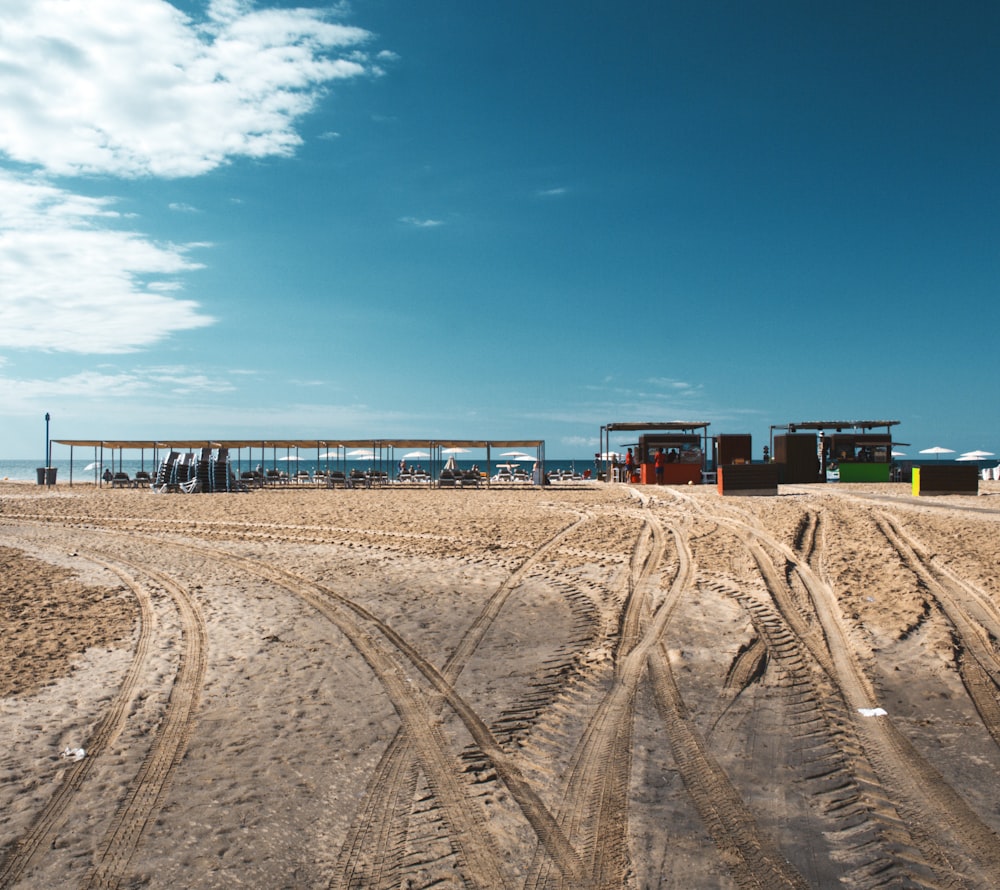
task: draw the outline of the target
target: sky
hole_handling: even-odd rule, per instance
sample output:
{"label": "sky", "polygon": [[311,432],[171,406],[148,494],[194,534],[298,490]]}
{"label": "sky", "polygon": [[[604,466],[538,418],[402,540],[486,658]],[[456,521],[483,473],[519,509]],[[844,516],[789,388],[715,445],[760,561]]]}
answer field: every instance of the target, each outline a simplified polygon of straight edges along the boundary
{"label": "sky", "polygon": [[378,0],[310,4],[265,0],[0,0],[0,457],[43,457],[47,411],[53,439],[425,438],[544,439],[550,459],[592,456],[604,423],[708,421],[710,434],[751,433],[757,458],[773,425],[824,420],[899,420],[893,434],[911,454],[930,446],[999,452],[997,296],[1000,270],[1000,6],[994,2],[711,0],[678,2]]}

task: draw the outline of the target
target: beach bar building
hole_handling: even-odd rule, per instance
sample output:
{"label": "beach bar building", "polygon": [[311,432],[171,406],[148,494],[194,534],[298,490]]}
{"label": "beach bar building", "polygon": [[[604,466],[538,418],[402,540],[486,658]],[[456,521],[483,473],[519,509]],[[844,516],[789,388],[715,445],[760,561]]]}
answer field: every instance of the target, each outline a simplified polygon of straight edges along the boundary
{"label": "beach bar building", "polygon": [[[654,464],[657,452],[662,449],[666,459],[663,470],[662,481],[667,484],[701,483],[709,444],[707,431],[710,424],[706,422],[661,422],[611,423],[601,427],[601,453],[606,464],[610,449],[610,438],[612,433],[639,432],[637,444],[633,446],[641,484],[655,484],[657,480]],[[605,467],[604,478],[610,478]]]}
{"label": "beach bar building", "polygon": [[[889,482],[891,477],[892,454],[893,444],[891,430],[899,420],[857,420],[853,421],[815,421],[771,426],[773,461],[784,466],[781,482],[796,483],[826,482],[828,471],[838,470],[841,482]],[[775,437],[775,430],[784,431]]]}

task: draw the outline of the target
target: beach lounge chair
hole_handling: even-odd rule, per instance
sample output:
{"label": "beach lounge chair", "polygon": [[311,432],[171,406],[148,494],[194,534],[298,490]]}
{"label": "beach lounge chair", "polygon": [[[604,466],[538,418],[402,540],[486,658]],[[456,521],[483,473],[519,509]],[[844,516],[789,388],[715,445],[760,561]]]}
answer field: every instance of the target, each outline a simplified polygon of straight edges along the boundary
{"label": "beach lounge chair", "polygon": [[210,476],[211,480],[211,491],[216,492],[223,492],[231,490],[234,480],[231,473],[228,449],[220,447],[212,459]]}
{"label": "beach lounge chair", "polygon": [[188,484],[194,481],[198,483],[194,490],[207,492],[212,490],[212,449],[207,447],[202,449],[200,456],[197,460],[194,465],[193,479],[189,477]]}
{"label": "beach lounge chair", "polygon": [[113,474],[111,485],[112,488],[129,488],[134,487],[133,481],[126,472],[120,471]]}
{"label": "beach lounge chair", "polygon": [[177,486],[190,482],[194,476],[195,472],[194,452],[189,452],[179,459],[174,468],[174,477],[173,481]]}
{"label": "beach lounge chair", "polygon": [[339,486],[345,489],[349,487],[348,481],[343,471],[334,470],[329,472],[326,476],[326,484],[327,488],[335,488]]}
{"label": "beach lounge chair", "polygon": [[134,485],[137,487],[145,487],[152,484],[152,479],[150,473],[147,471],[141,470],[136,472],[134,479]]}
{"label": "beach lounge chair", "polygon": [[179,453],[175,451],[171,451],[168,455],[161,463],[151,487],[157,492],[162,493],[171,490],[171,486],[175,485],[175,468],[179,458]]}

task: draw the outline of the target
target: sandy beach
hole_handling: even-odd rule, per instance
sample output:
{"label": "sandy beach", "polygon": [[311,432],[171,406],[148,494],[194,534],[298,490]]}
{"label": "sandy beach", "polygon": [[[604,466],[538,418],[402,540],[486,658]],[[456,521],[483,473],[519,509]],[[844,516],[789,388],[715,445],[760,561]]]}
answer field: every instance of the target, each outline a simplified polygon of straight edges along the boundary
{"label": "sandy beach", "polygon": [[1000,883],[1000,483],[983,483],[978,496],[912,497],[908,485],[782,486],[777,498],[720,497],[714,488],[605,485],[489,490],[262,490],[244,494],[189,495],[0,483],[0,887],[251,888],[877,888],[991,888]]}

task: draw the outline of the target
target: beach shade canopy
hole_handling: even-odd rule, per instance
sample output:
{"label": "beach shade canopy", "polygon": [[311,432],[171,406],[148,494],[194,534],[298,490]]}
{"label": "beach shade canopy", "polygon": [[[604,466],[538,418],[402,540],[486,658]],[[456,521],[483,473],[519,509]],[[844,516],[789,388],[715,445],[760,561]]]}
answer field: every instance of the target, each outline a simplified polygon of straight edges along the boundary
{"label": "beach shade canopy", "polygon": [[995,456],[996,455],[992,452],[981,450],[974,450],[976,451],[965,452],[960,456],[959,460],[979,460]]}
{"label": "beach shade canopy", "polygon": [[356,449],[347,453],[347,457],[348,457],[354,460],[374,460],[376,455],[374,449]]}
{"label": "beach shade canopy", "polygon": [[950,454],[955,453],[954,450],[938,446],[934,446],[930,448],[921,450],[919,454],[932,454],[938,457],[942,454]]}

